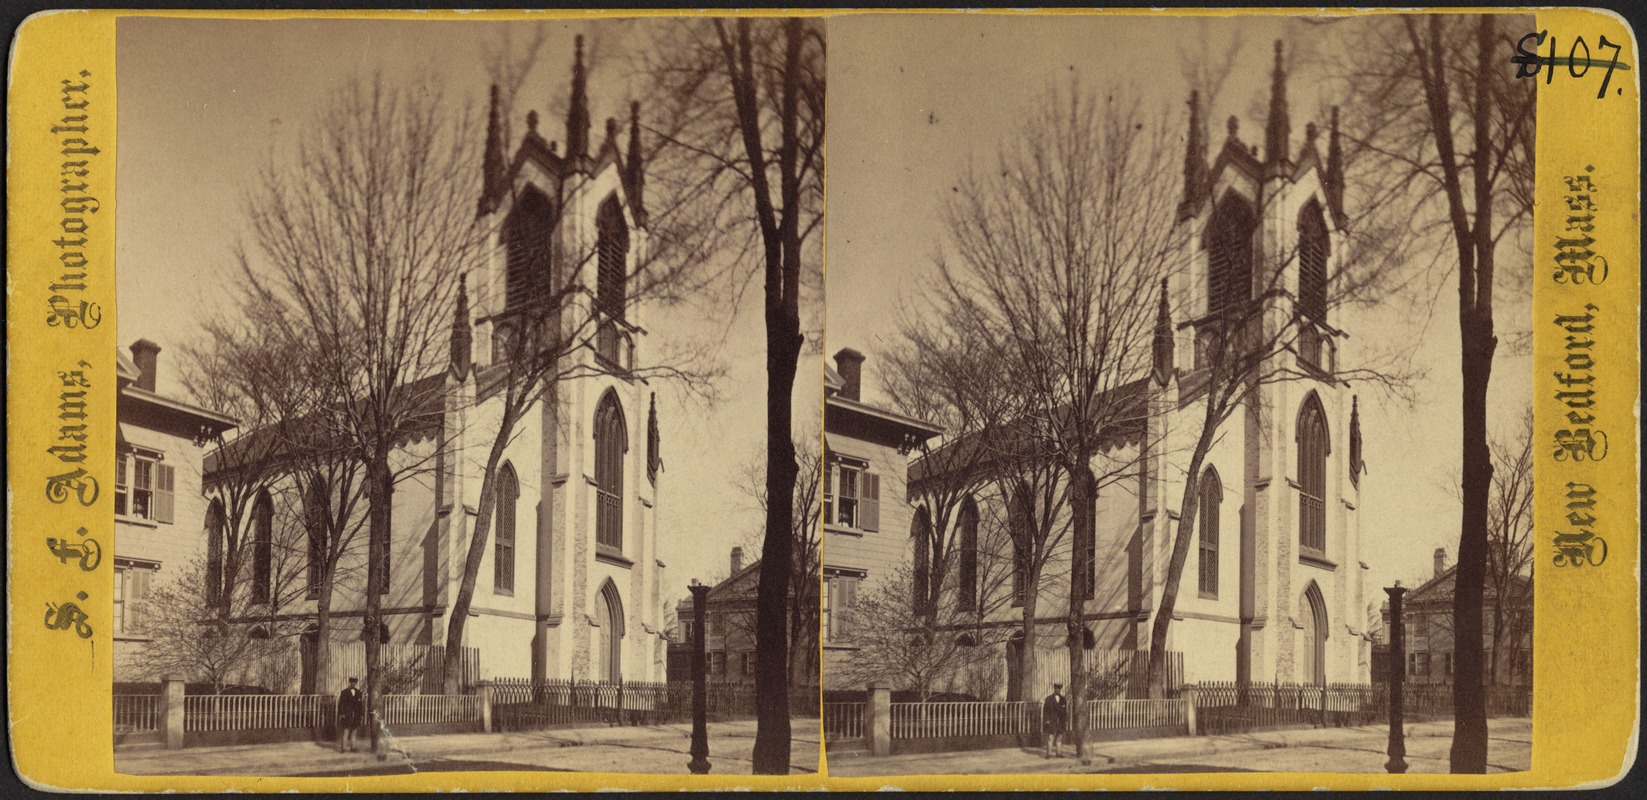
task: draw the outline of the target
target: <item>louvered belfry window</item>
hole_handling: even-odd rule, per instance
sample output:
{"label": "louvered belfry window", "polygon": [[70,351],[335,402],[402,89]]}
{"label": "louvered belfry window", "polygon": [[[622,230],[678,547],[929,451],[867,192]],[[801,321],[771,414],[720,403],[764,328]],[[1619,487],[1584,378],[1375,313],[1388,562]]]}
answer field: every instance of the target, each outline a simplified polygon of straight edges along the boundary
{"label": "louvered belfry window", "polygon": [[1329,445],[1325,414],[1316,396],[1312,394],[1306,401],[1298,420],[1298,478],[1300,498],[1299,533],[1300,546],[1303,551],[1324,556],[1326,541],[1326,468]]}
{"label": "louvered belfry window", "polygon": [[1208,282],[1208,314],[1217,313],[1244,303],[1251,296],[1253,256],[1253,236],[1256,226],[1255,215],[1246,201],[1233,194],[1227,194],[1217,207],[1211,221],[1207,244],[1209,259]]}
{"label": "louvered belfry window", "polygon": [[1299,310],[1304,316],[1319,322],[1325,322],[1327,306],[1328,263],[1330,252],[1330,240],[1320,205],[1312,199],[1301,213],[1298,224],[1299,258],[1300,269],[1298,297]]}
{"label": "louvered belfry window", "polygon": [[550,199],[534,187],[526,187],[505,222],[503,233],[506,261],[506,307],[511,310],[524,307],[546,295],[552,282],[551,274],[555,215]]}
{"label": "louvered belfry window", "polygon": [[607,317],[620,320],[625,319],[627,267],[626,263],[629,244],[628,228],[616,197],[612,196],[603,202],[597,214],[597,286],[596,297],[598,308]]}
{"label": "louvered belfry window", "polygon": [[597,549],[620,555],[623,549],[623,468],[627,445],[627,436],[623,413],[615,394],[609,393],[602,398],[595,416],[595,475],[597,502],[596,515]]}

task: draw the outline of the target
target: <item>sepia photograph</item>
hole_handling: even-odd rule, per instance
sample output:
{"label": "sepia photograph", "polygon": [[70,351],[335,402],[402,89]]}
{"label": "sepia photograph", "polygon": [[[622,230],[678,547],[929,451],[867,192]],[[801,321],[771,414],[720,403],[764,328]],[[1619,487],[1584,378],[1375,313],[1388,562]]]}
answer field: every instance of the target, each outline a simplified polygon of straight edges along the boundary
{"label": "sepia photograph", "polygon": [[1509,16],[1212,17],[861,16],[832,20],[830,218],[826,321],[823,669],[825,743],[831,776],[1075,773],[1362,772],[1516,772],[1532,768],[1532,584],[1532,442],[1531,321],[1534,86],[1497,67],[1501,48],[1533,23]]}
{"label": "sepia photograph", "polygon": [[826,52],[822,20],[677,18],[576,20],[202,19],[155,17],[119,19],[118,430],[114,495],[113,715],[115,772],[151,775],[352,776],[468,771],[802,775],[819,772],[819,424]]}

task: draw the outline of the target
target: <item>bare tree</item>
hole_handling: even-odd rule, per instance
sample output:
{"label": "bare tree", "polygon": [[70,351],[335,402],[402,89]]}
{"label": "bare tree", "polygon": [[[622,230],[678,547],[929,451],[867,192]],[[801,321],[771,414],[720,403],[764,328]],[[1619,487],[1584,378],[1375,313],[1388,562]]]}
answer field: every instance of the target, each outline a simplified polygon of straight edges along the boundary
{"label": "bare tree", "polygon": [[1493,480],[1489,511],[1487,586],[1494,600],[1490,608],[1492,645],[1487,673],[1487,682],[1496,685],[1506,677],[1506,670],[1513,667],[1521,649],[1528,647],[1532,629],[1532,582],[1534,567],[1532,540],[1534,483],[1532,454],[1533,421],[1530,409],[1524,414],[1520,425],[1510,437],[1492,442]]}
{"label": "bare tree", "polygon": [[483,239],[471,205],[479,183],[468,145],[475,140],[472,121],[452,107],[432,82],[397,86],[381,75],[350,81],[323,108],[291,161],[270,166],[246,197],[251,241],[240,257],[251,303],[271,309],[265,335],[293,352],[306,352],[327,397],[340,398],[315,417],[327,436],[342,444],[364,472],[369,530],[365,619],[368,711],[376,713],[380,695],[381,597],[387,592],[392,498],[397,480],[422,471],[441,446],[405,448],[408,441],[439,429],[444,385],[437,375],[447,358],[444,341],[458,275],[480,262]]}
{"label": "bare tree", "polygon": [[[1097,459],[1106,440],[1140,415],[1136,396],[1123,388],[1143,375],[1148,364],[1154,280],[1179,268],[1181,230],[1160,223],[1173,215],[1177,197],[1157,177],[1171,171],[1171,133],[1165,119],[1148,119],[1140,103],[1110,94],[1091,93],[1074,82],[1065,90],[1050,90],[1019,134],[1003,144],[996,167],[966,176],[957,187],[947,208],[949,239],[958,259],[940,262],[940,290],[959,299],[951,305],[966,312],[958,323],[993,335],[976,337],[1028,400],[1021,421],[1041,457],[1057,465],[1066,475],[1073,527],[1068,613],[1071,671],[1070,702],[1080,704],[1085,603],[1092,589],[1091,572],[1098,492],[1136,467],[1117,459]],[[1071,738],[1083,750],[1078,729]]]}
{"label": "bare tree", "polygon": [[1462,512],[1455,596],[1455,733],[1450,758],[1453,773],[1481,773],[1487,768],[1487,736],[1483,682],[1482,606],[1488,565],[1490,501],[1493,467],[1487,435],[1486,400],[1497,343],[1494,314],[1498,247],[1526,231],[1532,212],[1535,87],[1502,67],[1503,58],[1514,49],[1496,17],[1430,15],[1395,18],[1376,29],[1360,53],[1380,52],[1380,57],[1356,60],[1348,83],[1364,118],[1358,138],[1363,152],[1378,166],[1390,196],[1400,201],[1393,210],[1431,241],[1450,242],[1454,253],[1442,271],[1456,279],[1462,391]]}
{"label": "bare tree", "polygon": [[[805,681],[802,686],[818,686],[820,681],[819,663],[821,544],[820,538],[822,461],[818,445],[819,438],[815,428],[810,436],[797,437],[794,444],[799,465],[793,500],[794,559],[791,568],[790,598],[787,608],[790,649],[789,673],[792,681]],[[740,488],[764,514],[767,503],[764,458],[758,457],[744,468]],[[739,627],[750,640],[756,640],[758,627],[754,612],[729,619],[729,624]],[[744,542],[751,552],[758,552],[763,532],[754,532]],[[757,606],[752,595],[746,607],[752,612]]]}
{"label": "bare tree", "polygon": [[[858,599],[852,607],[840,611],[853,632],[854,654],[839,667],[840,677],[853,685],[864,685],[881,680],[916,693],[919,702],[925,703],[934,694],[966,680],[968,672],[994,659],[993,645],[999,645],[999,629],[975,628],[976,617],[957,605],[945,604],[923,619],[910,617],[908,588],[914,579],[913,567],[901,563],[873,591]],[[996,640],[980,641],[978,636],[994,636]]]}
{"label": "bare tree", "polygon": [[[683,199],[655,221],[654,238],[661,257],[715,262],[724,266],[708,273],[733,287],[734,298],[760,280],[767,341],[767,497],[791,497],[797,474],[790,399],[802,344],[801,301],[803,282],[818,274],[820,250],[813,235],[822,224],[825,69],[824,27],[816,19],[742,19],[683,20],[660,37],[656,58],[645,67],[660,92],[664,113],[659,127],[658,186],[664,196]],[[785,613],[793,560],[793,506],[789,503],[769,503],[762,549],[757,663],[758,723],[753,759],[756,774],[787,774],[790,760],[788,681],[789,646]]]}

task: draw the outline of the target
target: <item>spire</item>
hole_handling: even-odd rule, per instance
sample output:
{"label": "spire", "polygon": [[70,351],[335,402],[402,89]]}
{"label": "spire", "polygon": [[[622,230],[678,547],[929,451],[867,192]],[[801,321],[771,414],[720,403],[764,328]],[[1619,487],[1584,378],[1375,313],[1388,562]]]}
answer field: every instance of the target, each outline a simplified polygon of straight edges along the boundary
{"label": "spire", "polygon": [[644,220],[644,164],[641,145],[641,134],[639,118],[640,112],[640,105],[638,101],[632,101],[630,105],[631,116],[627,152],[625,161],[628,199],[631,212],[637,220]]}
{"label": "spire", "polygon": [[479,213],[483,215],[496,209],[503,190],[505,175],[503,145],[501,127],[499,87],[495,84],[491,85],[488,127],[482,166],[483,174],[483,189],[479,204]]}
{"label": "spire", "polygon": [[1339,126],[1339,108],[1334,106],[1331,113],[1327,162],[1324,183],[1330,207],[1334,214],[1341,217],[1343,213],[1344,168]]}
{"label": "spire", "polygon": [[1278,164],[1288,160],[1288,141],[1290,134],[1286,93],[1286,75],[1283,65],[1283,43],[1277,39],[1274,46],[1275,63],[1272,75],[1272,92],[1266,129],[1265,146],[1265,161],[1270,164]]}
{"label": "spire", "polygon": [[1162,278],[1158,314],[1153,336],[1153,375],[1158,385],[1165,386],[1169,381],[1173,372],[1174,347],[1172,325],[1168,299],[1168,279]]}
{"label": "spire", "polygon": [[1188,135],[1184,167],[1184,185],[1183,198],[1179,211],[1180,219],[1193,215],[1207,196],[1208,168],[1206,161],[1207,144],[1199,101],[1199,92],[1192,90],[1188,103],[1190,108]]}
{"label": "spire", "polygon": [[458,291],[456,312],[454,316],[451,338],[450,368],[453,377],[461,381],[468,375],[471,367],[472,336],[469,307],[466,289],[466,275],[460,274],[460,282]]}
{"label": "spire", "polygon": [[588,105],[586,72],[583,57],[583,35],[575,36],[575,55],[569,108],[566,122],[567,130],[567,147],[566,154],[569,159],[587,156],[591,121]]}

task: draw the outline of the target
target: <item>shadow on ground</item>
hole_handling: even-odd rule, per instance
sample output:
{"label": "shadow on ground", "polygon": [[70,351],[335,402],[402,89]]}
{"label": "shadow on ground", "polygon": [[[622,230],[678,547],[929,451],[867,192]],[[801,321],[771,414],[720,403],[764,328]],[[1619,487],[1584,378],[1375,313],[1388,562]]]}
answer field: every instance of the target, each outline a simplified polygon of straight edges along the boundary
{"label": "shadow on ground", "polygon": [[486,760],[436,759],[413,764],[403,761],[347,769],[296,774],[294,777],[354,777],[441,772],[488,771],[565,772],[569,770],[515,763]]}

